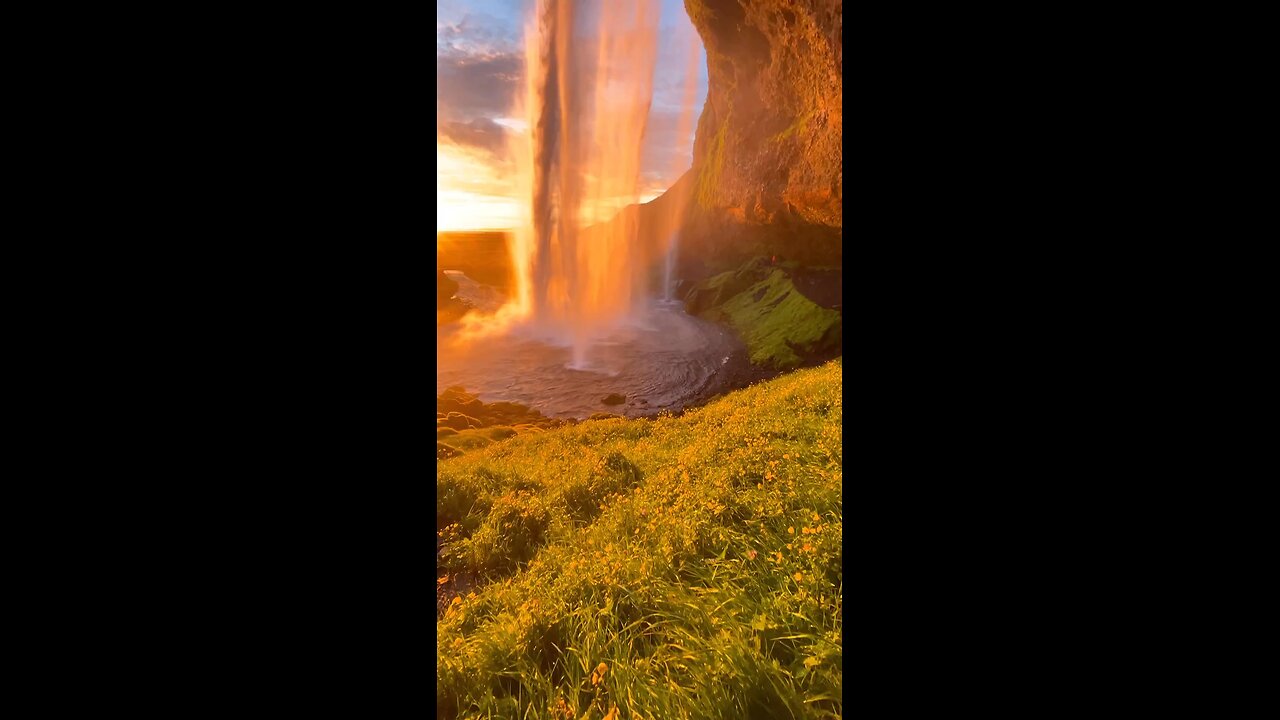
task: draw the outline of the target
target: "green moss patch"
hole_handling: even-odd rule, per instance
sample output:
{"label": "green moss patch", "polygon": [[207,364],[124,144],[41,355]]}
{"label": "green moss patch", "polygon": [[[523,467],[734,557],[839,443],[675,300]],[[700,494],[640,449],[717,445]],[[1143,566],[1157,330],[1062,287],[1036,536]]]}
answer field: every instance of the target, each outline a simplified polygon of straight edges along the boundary
{"label": "green moss patch", "polygon": [[709,208],[715,206],[716,191],[719,186],[724,162],[724,150],[731,112],[724,120],[711,143],[704,163],[699,173],[696,191],[696,195],[699,205],[704,208]]}
{"label": "green moss patch", "polygon": [[784,269],[770,267],[765,258],[756,258],[737,270],[722,273],[694,286],[686,301],[686,311],[710,321],[728,324],[740,335],[747,346],[751,363],[780,370],[794,368],[804,360],[803,356],[827,352],[841,345],[842,315],[840,311],[821,307],[799,292]]}
{"label": "green moss patch", "polygon": [[756,364],[785,369],[797,366],[803,360],[797,350],[803,353],[819,352],[840,343],[841,312],[820,307],[801,294],[782,270],[774,270],[766,279],[733,296],[720,309],[729,322],[739,333],[747,345],[751,361]]}
{"label": "green moss patch", "polygon": [[798,135],[803,136],[807,133],[810,120],[816,116],[816,111],[811,110],[802,114],[787,128],[770,139],[773,141],[781,141]]}

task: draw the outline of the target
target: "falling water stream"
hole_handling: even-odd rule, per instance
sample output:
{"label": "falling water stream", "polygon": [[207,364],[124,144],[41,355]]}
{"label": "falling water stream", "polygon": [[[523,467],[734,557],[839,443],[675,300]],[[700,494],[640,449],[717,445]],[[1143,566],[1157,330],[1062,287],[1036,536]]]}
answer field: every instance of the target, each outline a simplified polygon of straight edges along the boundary
{"label": "falling water stream", "polygon": [[666,254],[664,265],[663,299],[668,303],[673,302],[674,290],[674,276],[673,272],[679,248],[679,233],[677,232],[672,235],[670,243],[670,248]]}
{"label": "falling water stream", "polygon": [[[713,386],[732,355],[741,354],[741,344],[724,329],[686,315],[673,298],[674,269],[684,200],[672,200],[652,223],[660,243],[641,239],[639,213],[620,211],[639,202],[642,158],[654,91],[660,7],[658,0],[538,0],[526,29],[525,84],[515,112],[525,117],[529,130],[512,141],[525,217],[509,241],[515,277],[509,301],[487,332],[471,333],[441,328],[436,391],[459,384],[487,399],[501,399],[534,405],[550,415],[582,415],[601,410],[598,393],[623,393],[629,398],[623,414],[676,406]],[[677,124],[681,143],[691,136],[699,46],[690,26],[689,51]],[[688,147],[678,147],[675,156],[688,163]],[[662,286],[653,288],[660,266]]]}

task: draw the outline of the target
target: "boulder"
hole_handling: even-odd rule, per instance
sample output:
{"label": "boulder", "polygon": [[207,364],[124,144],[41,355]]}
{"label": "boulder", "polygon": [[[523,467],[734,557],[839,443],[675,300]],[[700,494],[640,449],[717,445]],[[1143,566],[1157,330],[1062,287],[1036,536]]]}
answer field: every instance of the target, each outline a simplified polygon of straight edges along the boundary
{"label": "boulder", "polygon": [[437,398],[437,412],[449,413],[454,412],[460,412],[474,416],[478,415],[482,412],[484,405],[477,397],[464,391],[461,387],[450,387]]}
{"label": "boulder", "polygon": [[457,291],[459,287],[457,283],[448,277],[442,270],[438,268],[436,276],[437,290],[437,302],[438,306],[448,301]]}
{"label": "boulder", "polygon": [[613,393],[602,398],[601,402],[606,405],[618,405],[626,402],[626,396],[617,393]]}
{"label": "boulder", "polygon": [[457,412],[450,412],[445,420],[438,422],[438,426],[441,425],[457,430],[462,430],[482,427],[481,421],[473,417]]}
{"label": "boulder", "polygon": [[486,433],[491,440],[498,441],[503,440],[516,435],[517,431],[510,427],[494,427],[489,429],[488,429]]}

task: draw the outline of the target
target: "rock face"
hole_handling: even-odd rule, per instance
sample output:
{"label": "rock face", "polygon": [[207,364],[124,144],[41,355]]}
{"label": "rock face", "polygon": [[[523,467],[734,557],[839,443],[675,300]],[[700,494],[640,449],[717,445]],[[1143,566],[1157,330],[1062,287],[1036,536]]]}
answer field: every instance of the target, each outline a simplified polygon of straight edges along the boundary
{"label": "rock face", "polygon": [[681,276],[697,278],[735,267],[751,257],[776,255],[814,265],[839,265],[841,257],[842,206],[842,0],[685,0],[686,8],[706,47],[710,88],[696,133],[693,168],[676,189],[690,193],[681,249]]}
{"label": "rock face", "polygon": [[436,277],[437,295],[437,304],[438,306],[448,301],[458,290],[458,284],[451,279],[441,270],[437,269]]}

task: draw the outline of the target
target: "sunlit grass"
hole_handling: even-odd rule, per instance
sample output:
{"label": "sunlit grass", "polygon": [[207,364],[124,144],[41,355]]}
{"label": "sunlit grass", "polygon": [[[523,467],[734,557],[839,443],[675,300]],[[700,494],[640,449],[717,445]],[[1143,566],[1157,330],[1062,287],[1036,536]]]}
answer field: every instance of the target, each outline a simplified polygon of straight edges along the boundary
{"label": "sunlit grass", "polygon": [[441,572],[481,578],[476,588],[455,599],[438,622],[437,709],[439,717],[552,718],[812,718],[841,716],[842,628],[841,362],[837,361],[736,392],[679,418],[593,421],[534,435],[518,435],[439,464],[437,522],[442,541]]}

